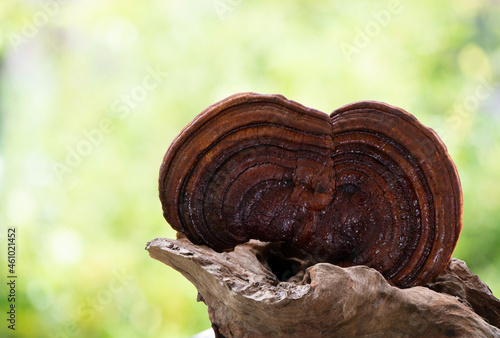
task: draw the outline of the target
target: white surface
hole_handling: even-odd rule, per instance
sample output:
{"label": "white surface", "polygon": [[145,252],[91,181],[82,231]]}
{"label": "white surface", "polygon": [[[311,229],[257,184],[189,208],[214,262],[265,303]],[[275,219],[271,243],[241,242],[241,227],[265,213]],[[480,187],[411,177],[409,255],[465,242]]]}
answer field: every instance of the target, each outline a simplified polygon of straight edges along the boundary
{"label": "white surface", "polygon": [[191,337],[192,338],[215,338],[215,335],[213,329],[210,328]]}

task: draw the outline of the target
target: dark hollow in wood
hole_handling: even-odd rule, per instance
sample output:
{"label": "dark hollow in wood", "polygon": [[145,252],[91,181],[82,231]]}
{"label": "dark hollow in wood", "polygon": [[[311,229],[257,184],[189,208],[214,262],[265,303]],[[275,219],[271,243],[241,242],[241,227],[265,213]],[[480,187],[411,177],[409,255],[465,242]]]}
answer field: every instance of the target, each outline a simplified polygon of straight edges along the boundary
{"label": "dark hollow in wood", "polygon": [[[314,258],[300,250],[284,245],[254,241],[237,246],[234,251],[219,253],[205,246],[194,245],[181,234],[178,240],[159,238],[152,240],[146,247],[150,256],[178,270],[196,287],[199,293],[198,299],[207,305],[210,320],[218,337],[430,337],[500,337],[499,323],[500,303],[492,294],[488,287],[467,269],[464,262],[453,259],[443,272],[429,285],[403,289],[391,286],[377,270],[363,266],[342,268],[328,263],[316,263]],[[281,267],[273,269],[273,260],[285,262]],[[291,267],[289,272],[283,266]]]}
{"label": "dark hollow in wood", "polygon": [[207,245],[217,251],[231,250],[237,245],[255,239],[267,242],[287,242],[319,259],[342,266],[365,265],[376,269],[393,285],[407,287],[424,284],[436,277],[448,264],[462,228],[462,194],[457,171],[444,145],[436,134],[404,110],[380,102],[368,101],[354,103],[336,110],[329,116],[278,95],[242,93],[230,97],[209,107],[194,119],[175,140],[166,154],[160,170],[159,191],[165,218],[173,228],[185,234],[193,243]]}

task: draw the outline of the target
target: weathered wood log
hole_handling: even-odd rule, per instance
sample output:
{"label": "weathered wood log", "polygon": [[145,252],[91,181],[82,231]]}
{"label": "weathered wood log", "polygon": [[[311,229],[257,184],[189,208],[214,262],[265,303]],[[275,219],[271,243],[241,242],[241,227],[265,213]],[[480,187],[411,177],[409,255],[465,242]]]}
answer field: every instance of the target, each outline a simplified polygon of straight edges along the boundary
{"label": "weathered wood log", "polygon": [[500,337],[500,301],[494,297],[488,287],[469,271],[464,262],[453,259],[444,271],[433,281],[426,286],[401,289],[390,285],[378,271],[364,266],[343,268],[327,263],[318,263],[310,255],[284,244],[273,244],[254,241],[236,247],[234,251],[218,253],[207,247],[195,245],[181,236],[176,240],[157,238],[148,243],[146,248],[151,256],[181,272],[199,290],[198,299],[207,304],[210,321],[217,337],[452,337]]}

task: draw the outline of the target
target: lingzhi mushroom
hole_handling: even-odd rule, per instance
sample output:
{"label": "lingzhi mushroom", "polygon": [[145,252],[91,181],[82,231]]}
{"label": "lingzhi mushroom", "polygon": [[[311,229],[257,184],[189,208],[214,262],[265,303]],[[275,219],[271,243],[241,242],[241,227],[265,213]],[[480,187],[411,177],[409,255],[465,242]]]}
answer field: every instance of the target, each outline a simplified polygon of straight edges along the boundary
{"label": "lingzhi mushroom", "polygon": [[288,242],[322,260],[341,266],[366,265],[377,270],[393,285],[407,287],[425,284],[438,275],[448,264],[462,229],[462,193],[457,170],[443,143],[432,129],[426,127],[408,112],[381,102],[363,101],[350,104],[336,110],[330,115],[304,106],[279,95],[241,93],[229,97],[207,108],[185,127],[167,151],[160,170],[159,193],[165,218],[174,229],[183,233],[195,244],[207,245],[217,251],[232,250],[236,245],[255,239],[266,242]]}

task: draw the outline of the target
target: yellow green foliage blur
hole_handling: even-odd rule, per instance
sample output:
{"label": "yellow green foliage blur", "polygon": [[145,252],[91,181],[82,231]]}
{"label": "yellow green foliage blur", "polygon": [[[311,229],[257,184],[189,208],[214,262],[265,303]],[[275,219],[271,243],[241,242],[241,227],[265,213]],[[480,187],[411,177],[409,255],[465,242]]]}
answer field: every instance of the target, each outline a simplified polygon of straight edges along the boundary
{"label": "yellow green foliage blur", "polygon": [[[211,104],[236,92],[280,93],[307,106],[328,112],[345,104],[366,99],[383,101],[406,109],[437,132],[445,142],[459,170],[464,194],[464,228],[454,256],[467,262],[470,269],[488,283],[497,297],[500,293],[500,97],[500,8],[497,2],[483,0],[429,1],[363,1],[166,0],[138,1],[94,0],[0,1],[0,239],[2,272],[0,293],[1,337],[188,337],[210,327],[206,306],[196,302],[196,290],[178,272],[151,259],[143,248],[151,238],[176,236],[163,218],[157,191],[157,176],[163,155],[175,136],[198,113]],[[17,228],[16,331],[8,330],[7,228]]]}

